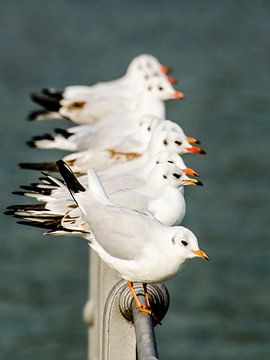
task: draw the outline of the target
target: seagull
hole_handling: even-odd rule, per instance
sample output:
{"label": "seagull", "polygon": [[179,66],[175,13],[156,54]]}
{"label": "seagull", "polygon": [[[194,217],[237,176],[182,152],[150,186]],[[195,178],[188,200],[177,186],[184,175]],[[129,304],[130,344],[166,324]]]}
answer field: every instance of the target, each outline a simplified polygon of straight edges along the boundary
{"label": "seagull", "polygon": [[[162,65],[154,56],[147,54],[143,54],[134,58],[129,65],[125,75],[119,79],[106,82],[101,82],[91,86],[69,86],[64,89],[64,91],[59,91],[55,89],[45,89],[40,93],[33,94],[32,97],[34,101],[48,109],[49,110],[38,110],[30,114],[30,120],[42,120],[52,116],[59,117],[57,106],[61,100],[69,100],[73,101],[96,97],[101,97],[124,96],[137,94],[141,89],[143,83],[151,77],[157,77],[161,75],[166,75],[169,71],[169,67]],[[168,81],[173,84],[175,81],[172,77],[168,77]]]}
{"label": "seagull", "polygon": [[[111,195],[112,194],[120,190],[127,189],[125,190],[134,189],[144,186],[145,182],[156,165],[166,163],[175,165],[181,169],[186,174],[192,176],[198,176],[198,173],[194,170],[186,166],[181,156],[174,152],[170,151],[160,151],[149,159],[143,162],[139,159],[132,162],[124,163],[115,165],[110,168],[103,171],[98,172],[98,175],[101,180],[107,194]],[[87,184],[87,174],[79,177],[80,183],[81,181],[83,185]]]}
{"label": "seagull", "polygon": [[[199,180],[187,177],[181,169],[175,165],[170,163],[161,163],[156,165],[143,185],[135,189],[123,190],[118,191],[109,196],[110,201],[114,204],[123,207],[147,213],[155,218],[167,226],[176,225],[180,225],[185,215],[186,209],[186,205],[183,193],[180,189],[185,185],[203,185]],[[83,222],[80,211],[76,205],[66,186],[52,177],[47,177],[46,182],[36,185],[21,187],[28,191],[20,193],[21,194],[35,198],[46,203],[44,207],[39,207],[27,205],[15,206],[10,214],[24,218],[32,221],[37,221],[47,223],[48,219],[62,215],[61,224],[61,235],[64,228],[68,228],[68,235],[73,235],[70,230],[77,230],[81,231]],[[87,183],[83,185],[88,188],[88,178]]]}
{"label": "seagull", "polygon": [[[93,168],[97,171],[105,170],[116,164],[127,162],[127,171],[131,171],[134,165],[143,165],[153,156],[157,153],[163,150],[173,151],[181,155],[182,154],[190,153],[205,154],[205,151],[196,146],[191,146],[180,126],[174,123],[174,129],[166,129],[167,124],[170,128],[172,125],[172,121],[166,120],[156,127],[151,136],[151,139],[149,143],[143,150],[135,151],[126,147],[122,148],[110,148],[109,145],[106,149],[98,148],[69,154],[62,159],[71,167],[74,172],[85,174],[89,168]],[[45,171],[57,171],[57,168],[54,162],[52,163],[44,163],[38,164],[20,163],[21,168]]]}
{"label": "seagull", "polygon": [[[46,134],[39,136],[35,136],[29,141],[27,143],[31,148],[50,149],[58,149],[70,151],[81,151],[96,147],[107,146],[117,147],[123,142],[128,143],[130,148],[133,148],[137,145],[132,145],[132,142],[148,142],[154,129],[165,119],[152,115],[145,115],[137,118],[136,122],[128,122],[129,118],[127,117],[120,125],[118,122],[112,121],[112,123],[106,125],[106,129],[102,128],[99,129],[92,125],[81,125],[67,129],[55,128],[55,134]],[[179,131],[180,126],[171,121],[171,126],[167,122],[167,129],[171,129],[173,131]],[[187,141],[192,144],[200,144],[199,140],[193,137],[187,137]]]}
{"label": "seagull", "polygon": [[[147,80],[150,76],[154,76],[167,75],[169,71],[169,67],[161,64],[154,56],[147,54],[143,54],[134,58],[129,65],[127,69],[126,73],[122,78],[108,82],[98,83],[92,86],[70,86],[66,87],[63,93],[63,98],[74,99],[82,97],[86,97],[96,95],[104,96],[104,94],[107,96],[114,94],[125,96],[127,94],[135,94],[141,90],[142,81]],[[175,80],[171,77],[169,77],[169,81],[174,84]]]}
{"label": "seagull", "polygon": [[161,117],[165,117],[165,112],[164,101],[171,99],[183,99],[184,97],[183,93],[175,90],[169,82],[168,79],[163,76],[156,76],[144,81],[142,88],[137,95],[127,96],[125,97],[112,94],[110,97],[87,98],[69,99],[51,99],[48,95],[40,94],[36,94],[32,96],[32,99],[40,105],[44,107],[47,112],[46,118],[57,118],[68,119],[79,124],[88,124],[96,121],[103,117],[115,114],[121,114],[129,112],[136,112],[141,115],[148,114],[156,115]]}
{"label": "seagull", "polygon": [[[127,190],[135,190],[139,188],[143,188],[150,175],[155,167],[161,164],[165,164],[174,165],[181,169],[185,174],[193,176],[198,176],[197,172],[190,168],[187,168],[184,162],[180,156],[174,152],[166,151],[160,151],[144,164],[138,164],[132,167],[132,169],[126,167],[126,163],[116,165],[104,171],[98,172],[98,175],[107,194],[112,195],[118,191]],[[66,196],[66,187],[55,179],[52,182],[47,180],[52,178],[47,176],[40,179],[42,183],[34,183],[29,186],[21,186],[21,188],[27,191],[14,192],[15,194],[33,197],[40,201],[49,202],[55,201],[58,207],[58,200],[63,200]],[[63,214],[70,203],[66,204],[60,205],[60,210],[51,209],[57,213]],[[88,178],[86,174],[78,178],[81,183],[85,186],[88,186]],[[183,193],[184,191],[182,186],[178,190]],[[53,191],[57,189],[57,193]],[[41,210],[39,206],[38,210]]]}
{"label": "seagull", "polygon": [[[147,290],[147,284],[168,280],[176,275],[185,261],[194,257],[198,257],[209,260],[208,255],[199,248],[196,236],[187,228],[180,226],[171,227],[166,225],[142,212],[117,206],[110,201],[93,169],[88,171],[88,181],[89,185],[87,189],[79,182],[70,169],[63,161],[59,160],[57,164],[61,175],[74,200],[80,209],[86,230],[85,234],[90,246],[100,257],[106,263],[120,274],[123,279],[127,280],[129,288],[134,298],[137,308],[142,312],[153,315],[150,305]],[[146,306],[142,306],[135,293],[133,286],[134,281],[143,283],[146,299]]]}
{"label": "seagull", "polygon": [[29,146],[43,149],[58,149],[72,151],[81,151],[96,148],[107,148],[108,146],[115,148],[123,146],[123,143],[127,145],[127,151],[137,151],[150,141],[151,135],[155,129],[163,120],[157,116],[149,115],[144,115],[138,119],[138,122],[134,130],[131,128],[130,133],[125,132],[124,136],[121,132],[121,127],[115,126],[117,130],[112,132],[112,125],[105,132],[103,129],[99,131],[91,131],[92,125],[87,125],[79,126],[75,133],[72,131],[57,128],[54,135],[49,134],[45,134],[41,136],[34,136],[28,143]]}
{"label": "seagull", "polygon": [[89,186],[87,190],[83,187],[65,163],[60,159],[57,163],[59,171],[82,213],[85,221],[90,227],[93,234],[89,239],[90,246],[99,256],[108,265],[118,271],[122,278],[128,281],[128,286],[140,311],[153,315],[148,301],[146,307],[142,306],[136,295],[133,286],[133,281],[142,282],[147,295],[146,284],[168,280],[176,275],[185,261],[194,257],[198,257],[209,260],[208,254],[199,249],[197,238],[190,230],[182,226],[168,227],[141,212],[113,205],[107,196],[95,172],[88,170]]}

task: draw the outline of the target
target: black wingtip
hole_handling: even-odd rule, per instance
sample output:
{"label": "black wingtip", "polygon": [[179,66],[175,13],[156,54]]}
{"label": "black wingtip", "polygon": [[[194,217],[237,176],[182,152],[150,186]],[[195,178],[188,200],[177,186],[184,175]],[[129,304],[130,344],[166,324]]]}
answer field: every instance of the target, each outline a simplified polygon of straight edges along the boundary
{"label": "black wingtip", "polygon": [[74,193],[83,192],[87,190],[80,184],[80,183],[75,176],[72,171],[68,166],[63,160],[59,160],[55,162],[61,175],[65,181],[66,185],[67,185],[68,189]]}
{"label": "black wingtip", "polygon": [[61,107],[60,102],[59,104],[59,99],[47,94],[41,93],[31,93],[30,96],[32,101],[43,107],[47,110],[55,112],[59,112],[58,111]]}
{"label": "black wingtip", "polygon": [[43,170],[50,172],[58,172],[56,164],[53,162],[51,163],[19,163],[18,166],[22,169],[32,170],[45,171]]}
{"label": "black wingtip", "polygon": [[24,196],[25,194],[25,192],[19,191],[13,191],[12,193],[13,195],[17,195]]}
{"label": "black wingtip", "polygon": [[61,135],[66,139],[67,139],[74,134],[68,132],[68,130],[63,129],[59,128],[55,128],[54,130],[56,134],[60,134]]}
{"label": "black wingtip", "polygon": [[36,148],[36,146],[35,141],[31,140],[30,140],[26,142],[26,146],[27,145],[31,148]]}
{"label": "black wingtip", "polygon": [[63,91],[57,90],[59,89],[51,88],[43,88],[41,92],[44,94],[54,98],[60,101],[61,100],[63,99]]}

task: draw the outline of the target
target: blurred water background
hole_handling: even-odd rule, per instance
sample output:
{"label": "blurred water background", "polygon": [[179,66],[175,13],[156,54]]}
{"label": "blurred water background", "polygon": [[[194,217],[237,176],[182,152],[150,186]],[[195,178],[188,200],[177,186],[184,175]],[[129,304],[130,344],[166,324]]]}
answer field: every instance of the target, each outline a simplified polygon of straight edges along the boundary
{"label": "blurred water background", "polygon": [[[171,308],[162,326],[157,329],[159,351],[162,360],[184,359],[211,360],[270,359],[269,288],[270,267],[269,260],[270,215],[269,168],[269,58],[270,2],[266,0],[227,1],[163,0],[134,1],[32,0],[22,1],[0,0],[0,32],[1,160],[1,208],[24,200],[10,194],[20,186],[36,180],[38,173],[18,170],[17,162],[52,160],[64,155],[59,151],[40,151],[27,148],[25,143],[32,135],[47,132],[60,125],[69,125],[63,122],[30,123],[25,120],[26,114],[34,108],[27,94],[46,86],[64,87],[69,84],[90,84],[100,80],[107,80],[120,76],[132,58],[141,53],[151,53],[173,68],[173,74],[179,81],[177,88],[185,91],[186,101],[168,103],[168,117],[182,125],[188,135],[198,137],[209,156],[205,157],[187,155],[184,161],[199,172],[206,187],[186,189],[188,212],[185,222],[199,237],[201,247],[209,253],[212,262],[190,261],[177,278],[167,283],[171,296]],[[86,327],[82,321],[81,312],[87,296],[88,245],[78,238],[44,238],[41,231],[17,225],[13,219],[1,216],[0,269],[0,359],[16,359],[85,359],[87,348]]]}

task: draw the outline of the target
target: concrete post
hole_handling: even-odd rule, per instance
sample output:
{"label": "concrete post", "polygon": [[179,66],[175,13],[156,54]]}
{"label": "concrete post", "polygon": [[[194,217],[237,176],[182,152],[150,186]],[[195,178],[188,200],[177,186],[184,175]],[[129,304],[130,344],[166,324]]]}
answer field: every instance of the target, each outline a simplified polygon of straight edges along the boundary
{"label": "concrete post", "polygon": [[[84,318],[89,327],[89,347],[88,360],[136,360],[136,337],[140,344],[140,350],[147,344],[141,340],[149,337],[142,336],[142,329],[150,329],[150,337],[154,340],[153,325],[155,325],[149,315],[136,313],[134,319],[137,324],[136,334],[133,322],[133,314],[138,310],[133,305],[133,298],[127,286],[127,282],[121,279],[117,272],[113,270],[100,260],[98,256],[92,251],[90,255],[91,259],[90,264],[90,291],[89,300],[86,305],[84,311]],[[151,307],[160,321],[164,316],[169,306],[169,298],[167,290],[164,285],[160,284],[148,285],[148,292],[150,297]],[[144,299],[143,292],[143,288],[141,284],[135,283],[134,288],[143,304]],[[151,344],[154,348],[156,344]]]}

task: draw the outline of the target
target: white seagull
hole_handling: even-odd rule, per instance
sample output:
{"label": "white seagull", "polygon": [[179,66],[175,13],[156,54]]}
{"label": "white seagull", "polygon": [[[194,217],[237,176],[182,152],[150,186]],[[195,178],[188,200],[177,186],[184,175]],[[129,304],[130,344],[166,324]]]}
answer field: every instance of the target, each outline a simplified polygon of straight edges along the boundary
{"label": "white seagull", "polygon": [[95,173],[89,173],[89,189],[87,190],[81,185],[64,162],[61,159],[58,163],[59,170],[70,191],[81,210],[84,219],[91,229],[94,235],[89,238],[90,246],[100,257],[106,263],[120,273],[121,277],[128,281],[128,285],[135,299],[136,304],[140,311],[152,314],[149,302],[145,308],[140,303],[133,288],[133,282],[137,281],[145,284],[164,281],[175,276],[186,259],[197,257],[209,260],[208,255],[199,248],[196,236],[189,229],[182,227],[169,227],[162,224],[158,221],[145,215],[141,212],[119,207],[112,204],[103,189]]}
{"label": "white seagull", "polygon": [[[81,151],[96,148],[109,148],[107,147],[116,148],[123,147],[123,144],[127,144],[127,151],[136,151],[141,148],[150,141],[151,135],[155,129],[163,120],[156,116],[150,115],[139,117],[136,126],[131,127],[129,132],[125,131],[123,135],[122,131],[122,127],[112,123],[106,130],[102,129],[98,131],[93,130],[91,125],[85,125],[77,126],[77,129],[73,128],[65,130],[57,128],[54,135],[46,134],[39,136],[35,136],[27,143],[31,147],[35,147],[43,149],[58,149],[72,151]],[[115,131],[111,128],[114,127]]]}
{"label": "white seagull", "polygon": [[[153,216],[162,223],[167,226],[180,225],[185,215],[186,209],[185,199],[183,193],[180,189],[185,185],[202,185],[202,183],[198,180],[188,178],[178,166],[168,163],[161,163],[156,165],[143,185],[132,190],[121,190],[114,193],[109,196],[110,201],[114,204],[123,207],[147,213],[151,216]],[[45,202],[44,207],[26,205],[16,206],[14,209],[14,215],[33,221],[45,222],[49,219],[62,215],[61,224],[61,234],[63,234],[63,229],[68,229],[67,235],[73,235],[69,230],[78,231],[85,230],[84,226],[84,222],[81,218],[81,214],[68,190],[66,186],[53,177],[48,177],[45,182],[33,186],[25,186],[26,191],[20,194],[34,198],[39,201]],[[84,187],[88,188],[88,178],[84,182]],[[53,233],[58,234],[57,230]]]}
{"label": "white seagull", "polygon": [[[181,226],[169,227],[141,212],[114,205],[107,196],[95,172],[89,169],[88,176],[89,187],[87,191],[79,182],[65,163],[60,159],[57,163],[60,172],[70,192],[81,211],[83,220],[85,224],[85,236],[88,240],[91,247],[100,257],[103,261],[120,273],[121,277],[128,281],[128,286],[133,295],[137,306],[140,311],[153,315],[150,306],[147,290],[147,283],[154,283],[164,281],[173,277],[177,274],[185,260],[197,257],[209,260],[208,255],[199,248],[196,236],[189,230]],[[143,282],[146,299],[146,306],[141,305],[133,288],[133,281]]]}
{"label": "white seagull", "polygon": [[[129,65],[125,75],[119,79],[106,82],[101,82],[91,86],[69,86],[64,89],[64,91],[60,91],[53,89],[45,89],[40,93],[33,94],[32,99],[48,110],[34,111],[30,116],[30,120],[42,120],[53,116],[57,118],[61,115],[58,112],[58,108],[60,100],[68,100],[75,101],[93,98],[120,96],[124,97],[129,96],[133,96],[139,92],[144,82],[150,78],[160,76],[169,73],[169,68],[159,63],[159,62],[153,55],[143,54],[134,58]],[[175,83],[175,81],[172,77],[168,77],[168,81],[171,83]]]}
{"label": "white seagull", "polygon": [[[108,147],[104,148],[90,149],[85,151],[77,152],[67,155],[63,159],[72,169],[74,171],[80,173],[86,173],[89,168],[93,168],[97,171],[105,170],[116,164],[126,162],[127,171],[131,171],[135,165],[143,165],[152,157],[160,151],[166,150],[175,152],[179,154],[193,153],[206,154],[203,150],[195,146],[191,146],[182,130],[180,126],[168,120],[163,120],[155,129],[152,134],[149,144],[137,152],[127,148],[128,144],[125,144],[125,147],[113,148]],[[21,168],[51,171],[57,171],[55,163],[50,163],[34,164],[25,163],[20,164]]]}
{"label": "white seagull", "polygon": [[152,114],[165,118],[165,112],[164,101],[171,99],[183,99],[184,95],[180,92],[175,90],[171,85],[166,77],[162,76],[156,76],[144,81],[141,91],[139,91],[137,95],[127,96],[125,97],[111,94],[113,95],[109,97],[101,98],[92,97],[94,98],[67,99],[49,100],[48,95],[44,100],[44,94],[37,94],[32,96],[33,100],[45,108],[47,112],[46,118],[56,118],[69,119],[74,122],[80,124],[87,124],[95,122],[104,117],[112,115],[124,114],[130,112],[136,112],[141,116],[147,114]]}

